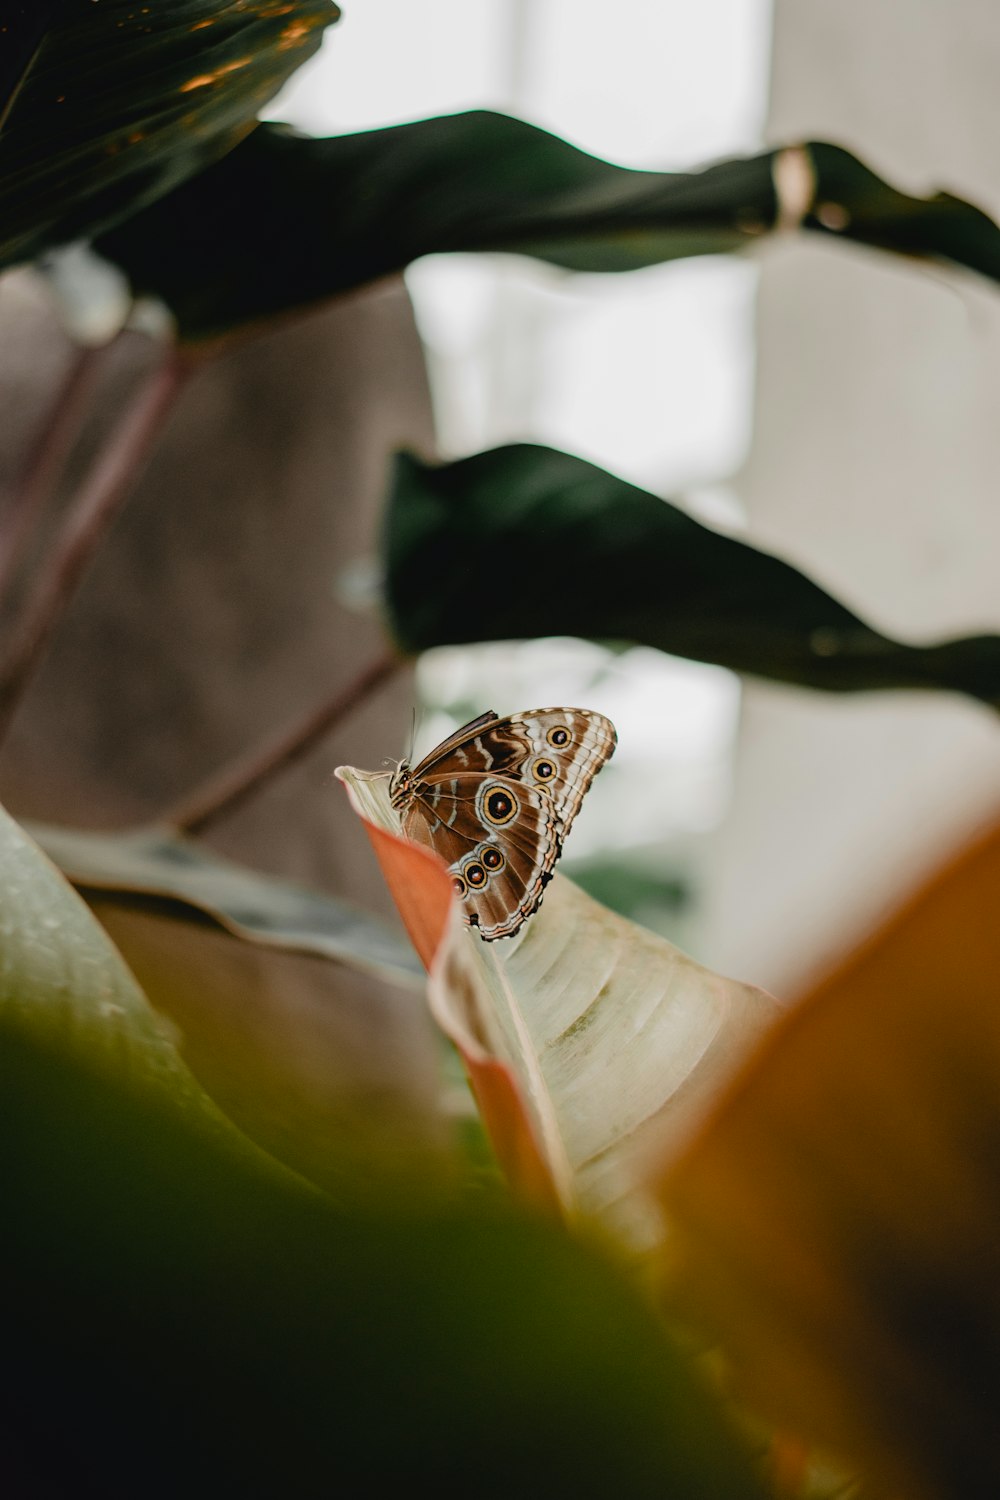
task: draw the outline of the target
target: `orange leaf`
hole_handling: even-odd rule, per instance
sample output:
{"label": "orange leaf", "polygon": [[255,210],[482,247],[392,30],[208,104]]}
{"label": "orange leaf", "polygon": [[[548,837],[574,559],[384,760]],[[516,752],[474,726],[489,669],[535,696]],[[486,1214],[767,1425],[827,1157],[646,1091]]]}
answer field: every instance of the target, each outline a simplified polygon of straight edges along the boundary
{"label": "orange leaf", "polygon": [[[418,955],[429,972],[438,956],[447,965],[444,940],[455,903],[452,884],[443,861],[424,847],[412,843],[389,829],[385,793],[387,778],[342,767],[336,770],[369,836],[387,884]],[[557,1212],[559,1197],[511,1068],[484,1049],[463,1025],[454,1024],[447,1014],[436,1018],[461,1055],[483,1122],[508,1181],[524,1200]]]}
{"label": "orange leaf", "polygon": [[362,818],[385,879],[413,945],[425,968],[429,970],[443,938],[452,902],[451,882],[442,861],[425,849],[385,830],[367,818]]}
{"label": "orange leaf", "polygon": [[764,1417],[786,1425],[844,1462],[869,1472],[886,1494],[936,1500],[1000,1492],[1000,825],[931,880],[874,936],[825,979],[777,1026],[725,1095],[707,1126],[659,1180],[671,1230],[668,1282],[672,1301],[728,1352],[744,1398]]}

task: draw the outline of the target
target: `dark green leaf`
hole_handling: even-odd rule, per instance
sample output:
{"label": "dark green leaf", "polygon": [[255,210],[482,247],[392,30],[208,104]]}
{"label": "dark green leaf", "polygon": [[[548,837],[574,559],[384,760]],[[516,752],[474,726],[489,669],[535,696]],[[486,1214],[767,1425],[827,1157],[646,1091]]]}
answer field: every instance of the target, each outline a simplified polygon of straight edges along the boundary
{"label": "dark green leaf", "polygon": [[65,0],[41,43],[0,135],[0,266],[30,259],[51,246],[91,235],[152,201],[230,150],[249,130],[260,109],[319,44],[322,30],[340,15],[332,0],[79,0]]}
{"label": "dark green leaf", "polygon": [[61,0],[3,0],[0,4],[0,129],[32,64],[46,32],[61,4]]}
{"label": "dark green leaf", "polygon": [[[599,160],[534,126],[496,113],[480,111],[328,139],[306,138],[277,125],[262,125],[225,161],[99,242],[98,249],[123,267],[138,290],[163,296],[178,318],[183,336],[196,339],[306,304],[399,270],[424,253],[460,250],[508,250],[534,254],[575,269],[626,270],[678,256],[734,250],[775,213],[768,158],[729,163],[692,176],[633,171]],[[738,227],[744,215],[753,230]]]}
{"label": "dark green leaf", "polygon": [[876,631],[792,566],[733,538],[713,532],[676,507],[574,456],[541,446],[515,444],[443,466],[428,466],[405,454],[398,454],[386,529],[387,597],[391,626],[400,645],[410,653],[445,644],[562,635],[650,644],[665,651],[777,680],[831,690],[895,688],[951,688],[1000,705],[1000,636],[980,636],[920,647],[903,644]]}
{"label": "dark green leaf", "polygon": [[654,1314],[609,1264],[554,1226],[517,1218],[485,1194],[466,1207],[413,1203],[348,1215],[324,1197],[228,1157],[147,1098],[123,1091],[17,1032],[0,1037],[0,1089],[5,1115],[0,1141],[0,1284],[4,1289],[0,1422],[5,1492],[15,1495],[131,1497],[223,1496],[471,1494],[491,1500],[523,1495],[582,1500],[748,1500],[757,1493],[741,1450],[715,1407],[660,1330]]}
{"label": "dark green leaf", "polygon": [[[300,307],[396,271],[428,252],[503,251],[533,255],[570,270],[616,273],[686,256],[733,252],[787,222],[887,249],[956,262],[1000,279],[1000,229],[976,208],[944,194],[924,201],[898,193],[841,148],[820,144],[715,164],[698,173],[639,172],[600,160],[529,123],[483,110],[323,140],[303,137],[277,125],[262,125],[220,163],[100,240],[98,249],[125,269],[137,290],[162,296],[177,316],[182,337],[196,340]],[[780,204],[774,181],[784,178],[778,158],[794,163],[801,202]]]}
{"label": "dark green leaf", "polygon": [[423,970],[412,950],[376,918],[333,897],[228,861],[166,827],[147,827],[111,834],[33,825],[30,833],[70,880],[83,890],[145,896],[206,915],[237,937],[264,946],[336,959],[405,984],[422,980]]}
{"label": "dark green leaf", "polygon": [[939,192],[927,198],[916,198],[895,190],[846,150],[830,144],[814,142],[803,148],[810,156],[814,179],[812,200],[803,221],[804,227],[896,253],[965,267],[1000,282],[1000,227],[978,208],[949,193]]}

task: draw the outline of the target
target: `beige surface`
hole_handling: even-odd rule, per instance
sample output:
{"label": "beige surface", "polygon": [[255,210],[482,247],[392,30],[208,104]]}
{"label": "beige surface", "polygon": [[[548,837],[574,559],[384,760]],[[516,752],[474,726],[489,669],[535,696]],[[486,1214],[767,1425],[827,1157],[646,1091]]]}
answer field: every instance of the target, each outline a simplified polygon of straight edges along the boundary
{"label": "beige surface", "polygon": [[[748,511],[751,538],[804,568],[877,626],[912,642],[1000,629],[998,473],[1000,469],[1000,292],[971,277],[922,268],[814,237],[783,242],[761,257],[755,425],[751,451],[738,485]],[[785,995],[869,925],[943,853],[1000,803],[1000,733],[994,716],[974,702],[946,695],[886,694],[837,698],[759,685],[747,685],[731,815],[717,840],[700,958]],[[1000,181],[995,162],[996,71],[1000,61],[1000,13],[984,0],[941,6],[868,6],[860,0],[777,0],[769,142],[821,137],[846,145],[900,186],[950,188],[1000,215]]]}

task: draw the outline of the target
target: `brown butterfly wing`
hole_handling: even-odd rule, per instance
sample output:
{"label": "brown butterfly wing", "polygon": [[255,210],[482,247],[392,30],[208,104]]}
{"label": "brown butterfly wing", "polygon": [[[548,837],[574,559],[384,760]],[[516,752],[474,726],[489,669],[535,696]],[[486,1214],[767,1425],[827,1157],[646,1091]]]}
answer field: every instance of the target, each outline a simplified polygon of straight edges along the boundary
{"label": "brown butterfly wing", "polygon": [[565,835],[594,776],[612,755],[616,745],[616,729],[605,716],[588,710],[561,707],[527,711],[501,719],[489,711],[456,731],[426,757],[412,772],[414,781],[452,776],[456,771],[495,772],[545,787],[553,800]]}
{"label": "brown butterfly wing", "polygon": [[[456,730],[430,752],[411,772],[415,781],[435,773],[440,763],[449,763],[451,770],[466,768],[481,770],[488,768],[484,749],[480,739],[481,732],[502,722],[493,710],[484,713]],[[454,752],[460,752],[454,766],[450,766]]]}
{"label": "brown butterfly wing", "polygon": [[511,778],[487,773],[461,772],[454,776],[439,775],[418,784],[403,812],[402,823],[405,837],[430,848],[446,861],[469,924],[476,926],[486,941],[512,934],[538,906],[561,846],[553,803],[546,793]]}
{"label": "brown butterfly wing", "polygon": [[448,864],[469,920],[486,940],[512,935],[538,906],[569,827],[594,776],[614,751],[617,736],[609,720],[586,709],[556,708],[530,711],[499,720],[491,711],[470,722],[435,749],[411,772],[410,791],[401,810],[405,836],[433,848]]}
{"label": "brown butterfly wing", "polygon": [[[613,724],[604,716],[592,711],[568,708],[535,709],[511,716],[509,723],[519,731],[527,752],[519,772],[521,779],[545,787],[554,803],[564,838],[594,777],[615,751],[617,737]],[[551,775],[545,769],[549,764],[553,767]]]}

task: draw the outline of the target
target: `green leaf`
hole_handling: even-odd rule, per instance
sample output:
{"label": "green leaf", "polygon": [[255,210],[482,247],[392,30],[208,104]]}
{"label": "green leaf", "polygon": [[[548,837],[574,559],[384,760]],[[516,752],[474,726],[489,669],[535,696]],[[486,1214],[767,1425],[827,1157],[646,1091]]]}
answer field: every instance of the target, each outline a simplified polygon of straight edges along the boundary
{"label": "green leaf", "polygon": [[316,140],[274,124],[261,125],[223,161],[101,239],[97,248],[124,269],[138,291],[156,294],[169,303],[185,339],[204,338],[292,310],[402,269],[423,254],[454,251],[503,251],[532,255],[572,271],[619,272],[687,256],[731,252],[749,245],[774,228],[806,228],[906,254],[954,262],[1000,280],[1000,229],[979,210],[947,194],[921,200],[897,192],[844,149],[820,143],[771,151],[689,173],[642,172],[603,161],[526,122],[485,110]]}
{"label": "green leaf", "polygon": [[231,1158],[149,1097],[98,1079],[74,1058],[55,1055],[17,1032],[0,1036],[0,1090],[5,1126],[0,1136],[1,1284],[6,1290],[0,1367],[5,1487],[12,1494],[132,1496],[388,1494],[473,1492],[487,1500],[542,1493],[552,1500],[663,1500],[749,1500],[758,1494],[741,1446],[685,1359],[664,1336],[655,1314],[608,1261],[548,1224],[517,1217],[491,1199],[345,1214],[326,1197],[265,1176]]}
{"label": "green leaf", "polygon": [[[391,629],[402,648],[413,653],[444,644],[561,635],[646,643],[662,650],[771,679],[835,691],[897,688],[952,689],[1000,705],[1000,636],[978,636],[923,647],[903,644],[873,629],[793,566],[733,538],[712,531],[678,508],[575,456],[526,443],[495,449],[449,464],[431,467],[404,453],[397,456],[386,521],[387,604]],[[470,597],[468,579],[482,579],[482,586]]]}
{"label": "green leaf", "polygon": [[165,1023],[157,1017],[116,949],[78,896],[13,819],[0,809],[0,1025],[8,1036],[21,1035],[51,1053],[72,1059],[109,1085],[124,1087],[172,1112],[238,1153],[256,1157],[254,1149],[210,1102],[179,1057]]}
{"label": "green leaf", "polygon": [[605,1495],[613,1484],[632,1496],[746,1500],[757,1493],[740,1447],[715,1403],[615,1266],[551,1226],[517,1217],[481,1189],[466,1206],[418,1193],[348,1214],[251,1147],[201,1095],[113,947],[69,886],[12,820],[0,812],[0,1199],[4,1206],[0,1283],[6,1290],[0,1366],[5,1481],[16,1493],[89,1494],[97,1473],[101,1495],[205,1493],[318,1493],[351,1481],[367,1494],[476,1480],[477,1493],[498,1499],[540,1483],[551,1496]]}
{"label": "green leaf", "polygon": [[120,0],[66,0],[47,29],[0,134],[0,267],[31,259],[52,246],[94,234],[159,197],[230,150],[250,129],[259,111],[298,66],[318,48],[322,30],[339,17],[333,0]]}
{"label": "green leaf", "polygon": [[800,149],[808,155],[813,180],[811,198],[803,217],[803,227],[891,252],[968,268],[992,280],[1000,282],[1000,227],[979,208],[947,192],[937,192],[926,198],[917,198],[896,190],[845,149],[826,143],[812,142]]}
{"label": "green leaf", "polygon": [[45,33],[61,4],[61,0],[8,0],[2,12],[2,30],[3,44],[0,50],[0,129],[34,60]]}
{"label": "green leaf", "polygon": [[343,901],[228,861],[166,827],[149,827],[108,834],[32,824],[32,835],[72,882],[84,890],[144,896],[210,917],[233,935],[251,943],[346,962],[399,983],[413,983],[423,972],[412,950],[377,919]]}
{"label": "green leaf", "polygon": [[734,223],[740,212],[770,222],[775,212],[768,158],[728,164],[691,176],[633,171],[599,160],[534,126],[497,113],[478,111],[338,137],[313,140],[274,124],[260,126],[226,161],[97,243],[99,251],[123,267],[138,291],[158,294],[171,306],[185,338],[200,338],[301,306],[402,269],[424,253],[460,250],[506,250],[534,254],[577,269],[624,270],[677,256],[735,250],[751,236]]}
{"label": "green leaf", "polygon": [[281,1162],[340,1198],[380,1197],[419,1178],[425,1191],[457,1169],[452,1115],[442,1111],[434,1053],[421,1021],[422,972],[412,948],[387,925],[334,898],[229,862],[164,828],[151,827],[106,834],[32,826],[32,833],[87,899],[132,969],[158,1014],[169,1019],[183,1058],[210,1096],[241,1131]]}

